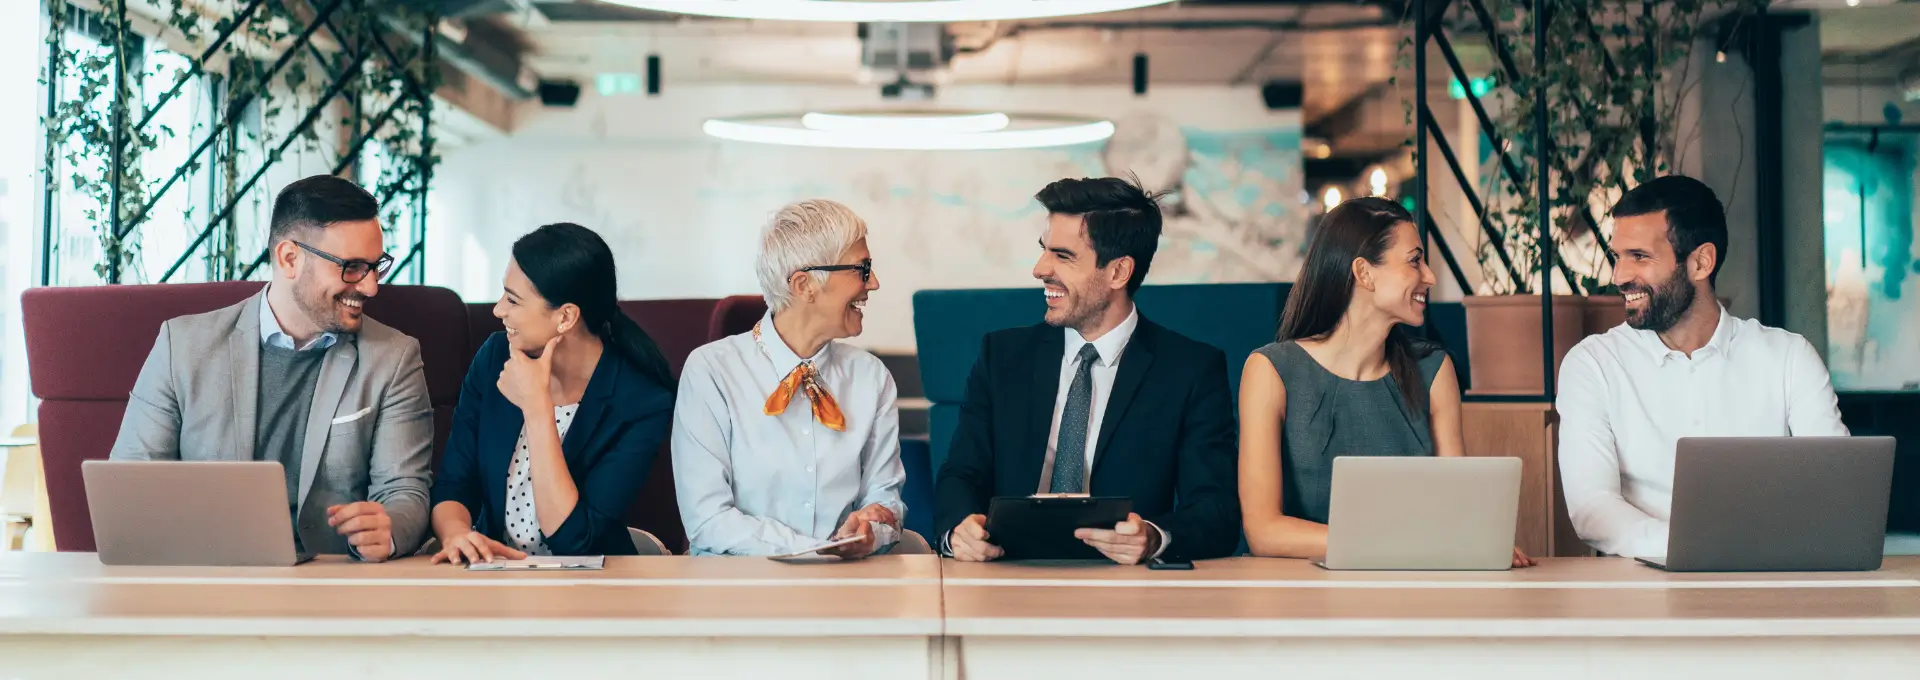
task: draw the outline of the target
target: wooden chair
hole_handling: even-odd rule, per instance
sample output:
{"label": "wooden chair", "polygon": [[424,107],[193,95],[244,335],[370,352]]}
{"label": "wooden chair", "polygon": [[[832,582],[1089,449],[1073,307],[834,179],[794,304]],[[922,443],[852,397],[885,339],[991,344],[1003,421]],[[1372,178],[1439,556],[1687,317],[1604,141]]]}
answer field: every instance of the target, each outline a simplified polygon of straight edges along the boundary
{"label": "wooden chair", "polygon": [[889,554],[896,555],[925,555],[936,554],[925,538],[918,533],[910,530],[904,530],[902,535]]}
{"label": "wooden chair", "polygon": [[[0,469],[0,550],[23,550],[28,548],[24,537],[36,524],[36,516],[44,507],[39,449],[37,444],[8,448],[3,453],[5,462],[4,469]],[[16,428],[12,434],[16,438],[37,437],[37,424],[27,424]],[[44,530],[33,531],[37,543],[43,543],[39,538]],[[38,524],[43,527],[49,524],[44,517],[38,517]]]}
{"label": "wooden chair", "polygon": [[674,554],[659,539],[649,532],[636,528],[628,527],[629,536],[639,556],[670,556]]}

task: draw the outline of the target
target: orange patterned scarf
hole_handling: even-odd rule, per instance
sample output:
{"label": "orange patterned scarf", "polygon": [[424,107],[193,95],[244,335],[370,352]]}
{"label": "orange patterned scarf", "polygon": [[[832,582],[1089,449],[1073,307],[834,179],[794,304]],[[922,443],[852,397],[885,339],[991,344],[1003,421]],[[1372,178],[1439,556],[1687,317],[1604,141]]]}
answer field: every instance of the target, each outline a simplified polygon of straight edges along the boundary
{"label": "orange patterned scarf", "polygon": [[[809,398],[815,420],[835,432],[844,432],[846,425],[844,415],[831,395],[819,382],[819,372],[810,361],[801,361],[781,382],[778,387],[769,397],[764,407],[764,414],[771,416],[781,415],[785,412],[796,393],[804,390]],[[755,340],[759,341],[760,329],[757,323],[754,329]]]}

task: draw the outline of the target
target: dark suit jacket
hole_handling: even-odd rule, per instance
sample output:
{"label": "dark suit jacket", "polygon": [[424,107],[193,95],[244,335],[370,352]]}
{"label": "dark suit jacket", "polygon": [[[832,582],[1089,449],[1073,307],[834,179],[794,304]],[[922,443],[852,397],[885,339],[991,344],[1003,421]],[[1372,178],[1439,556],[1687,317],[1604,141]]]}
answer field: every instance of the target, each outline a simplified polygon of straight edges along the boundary
{"label": "dark suit jacket", "polygon": [[[580,496],[574,510],[545,542],[555,555],[631,555],[636,553],[623,520],[670,429],[675,394],[667,387],[658,385],[608,346],[597,365],[562,444],[563,455]],[[477,531],[509,545],[504,526],[505,493],[509,467],[524,423],[523,414],[496,387],[510,350],[503,333],[495,333],[484,343],[464,379],[447,447],[432,489],[433,504],[455,500],[470,509]]]}
{"label": "dark suit jacket", "polygon": [[[1238,547],[1241,527],[1237,491],[1237,448],[1234,403],[1229,392],[1224,352],[1180,335],[1142,318],[1125,349],[1098,433],[1089,490],[1094,495],[1130,496],[1136,512],[1171,535],[1165,559],[1200,559],[1228,556]],[[1031,496],[1039,486],[1065,351],[1064,330],[1041,325],[995,332],[986,336],[971,374],[950,452],[936,479],[935,538],[937,542],[968,515],[985,513],[992,496]]]}

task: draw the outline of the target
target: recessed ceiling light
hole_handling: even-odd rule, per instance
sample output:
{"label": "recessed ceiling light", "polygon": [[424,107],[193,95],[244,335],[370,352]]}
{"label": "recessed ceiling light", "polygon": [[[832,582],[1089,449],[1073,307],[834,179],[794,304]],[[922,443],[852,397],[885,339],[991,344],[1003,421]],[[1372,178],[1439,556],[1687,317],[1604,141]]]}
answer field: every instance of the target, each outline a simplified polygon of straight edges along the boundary
{"label": "recessed ceiling light", "polygon": [[1114,125],[1108,120],[1050,115],[901,111],[893,112],[809,113],[797,116],[790,114],[710,119],[702,127],[707,135],[733,141],[805,147],[883,150],[991,150],[1054,147],[1096,142],[1112,137]]}
{"label": "recessed ceiling light", "polygon": [[606,0],[614,3],[647,10],[722,18],[838,22],[947,22],[1013,20],[1094,14],[1167,4],[1174,0],[895,0],[880,2],[865,0]]}

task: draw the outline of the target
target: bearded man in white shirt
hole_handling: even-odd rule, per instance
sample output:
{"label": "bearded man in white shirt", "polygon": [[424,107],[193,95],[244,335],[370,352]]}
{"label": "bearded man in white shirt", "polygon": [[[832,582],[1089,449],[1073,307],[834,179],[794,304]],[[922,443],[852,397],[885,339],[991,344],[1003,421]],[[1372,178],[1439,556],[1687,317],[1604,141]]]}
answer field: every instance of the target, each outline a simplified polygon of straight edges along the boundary
{"label": "bearded man in white shirt", "polygon": [[1664,556],[1667,550],[1676,443],[1681,437],[1846,436],[1827,370],[1815,349],[1800,335],[1729,315],[1715,297],[1714,280],[1728,250],[1724,208],[1710,188],[1691,178],[1667,175],[1644,183],[1625,194],[1613,208],[1614,281],[1626,299],[1627,323],[1578,343],[1563,360],[1557,407],[1560,417],[1559,462],[1568,513],[1579,536],[1601,553],[1633,557]]}

